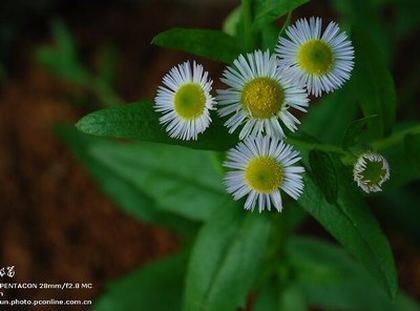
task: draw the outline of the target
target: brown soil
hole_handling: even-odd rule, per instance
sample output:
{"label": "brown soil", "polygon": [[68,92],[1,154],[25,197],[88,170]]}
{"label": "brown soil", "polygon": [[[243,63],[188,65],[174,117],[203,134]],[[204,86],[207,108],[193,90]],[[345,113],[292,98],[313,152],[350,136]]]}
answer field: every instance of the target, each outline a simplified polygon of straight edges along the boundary
{"label": "brown soil", "polygon": [[[91,298],[97,296],[105,280],[116,277],[144,263],[175,250],[177,245],[174,237],[164,230],[140,223],[123,214],[105,197],[101,194],[86,172],[70,153],[54,136],[51,130],[51,125],[58,120],[76,121],[79,116],[77,109],[71,107],[62,96],[63,87],[58,84],[37,67],[33,65],[23,79],[10,82],[4,90],[0,107],[0,139],[2,148],[0,165],[0,193],[2,205],[0,212],[1,263],[7,265],[16,265],[16,281],[53,282],[94,282],[94,288],[90,291],[81,291],[77,294],[70,292],[55,292],[51,298]],[[14,297],[28,298],[24,291],[7,291]],[[46,299],[45,291],[31,292],[35,297]]]}

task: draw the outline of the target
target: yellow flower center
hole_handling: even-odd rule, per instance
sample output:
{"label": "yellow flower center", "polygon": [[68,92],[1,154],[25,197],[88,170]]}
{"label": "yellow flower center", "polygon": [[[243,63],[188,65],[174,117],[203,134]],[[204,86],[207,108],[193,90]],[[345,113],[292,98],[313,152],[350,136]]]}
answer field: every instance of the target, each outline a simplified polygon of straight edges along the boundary
{"label": "yellow flower center", "polygon": [[331,48],[328,44],[321,40],[317,39],[313,39],[306,42],[302,45],[298,51],[297,57],[297,61],[300,67],[309,74],[320,75],[324,74],[330,71],[334,64],[335,58],[333,52]]}
{"label": "yellow flower center", "polygon": [[282,182],[283,178],[282,169],[279,163],[273,158],[266,156],[262,156],[253,159],[249,162],[245,170],[245,179],[248,185],[255,191],[261,193],[270,193],[278,189]]}
{"label": "yellow flower center", "polygon": [[378,185],[381,180],[383,179],[386,174],[386,170],[383,167],[382,162],[371,161],[367,160],[366,163],[366,167],[364,170],[361,174],[363,181],[369,185],[369,186]]}
{"label": "yellow flower center", "polygon": [[241,103],[244,108],[247,109],[251,116],[255,118],[260,118],[262,119],[269,118],[279,112],[284,101],[284,91],[280,84],[276,81],[267,77],[259,77],[248,82],[244,87],[241,97]]}
{"label": "yellow flower center", "polygon": [[205,107],[206,99],[204,92],[202,88],[199,84],[193,83],[188,83],[183,85],[176,91],[174,101],[174,107],[177,114],[182,118],[188,120],[192,120],[196,119],[201,116],[203,112]]}

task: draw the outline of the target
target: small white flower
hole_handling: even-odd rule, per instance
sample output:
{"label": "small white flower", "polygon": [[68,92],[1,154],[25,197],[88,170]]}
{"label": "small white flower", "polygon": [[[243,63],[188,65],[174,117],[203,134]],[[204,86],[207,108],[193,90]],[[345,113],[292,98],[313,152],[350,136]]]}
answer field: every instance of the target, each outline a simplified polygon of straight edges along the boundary
{"label": "small white flower", "polygon": [[293,165],[300,160],[299,152],[295,150],[278,139],[273,137],[259,135],[256,137],[249,137],[228,152],[224,166],[234,170],[227,173],[224,180],[227,191],[232,194],[236,201],[247,195],[247,197],[244,207],[247,210],[253,210],[258,203],[259,213],[266,209],[270,211],[272,205],[277,211],[281,212],[282,208],[282,198],[280,193],[280,189],[287,193],[291,197],[296,201],[303,191],[304,186],[302,174],[305,169],[301,166]]}
{"label": "small white flower", "polygon": [[155,110],[163,115],[159,119],[161,124],[166,125],[166,130],[171,138],[178,138],[184,140],[197,139],[198,134],[203,133],[208,127],[211,122],[209,110],[214,109],[215,99],[210,95],[212,80],[208,78],[208,72],[204,71],[203,67],[194,61],[192,65],[187,61],[172,68],[169,73],[163,77],[163,86],[159,86],[155,100]]}
{"label": "small white flower", "polygon": [[322,20],[318,17],[311,17],[309,20],[305,19],[301,19],[286,29],[286,33],[289,39],[281,37],[277,46],[276,51],[280,59],[280,63],[298,84],[306,87],[309,93],[318,97],[324,92],[329,92],[341,87],[344,82],[350,78],[350,74],[354,65],[354,50],[352,45],[345,32],[340,32],[340,29],[335,22],[330,22],[323,33],[321,35]]}
{"label": "small white flower", "polygon": [[263,133],[272,136],[282,138],[284,134],[281,123],[293,132],[297,129],[297,124],[300,124],[299,120],[289,112],[290,107],[305,112],[308,105],[308,98],[303,88],[296,87],[289,80],[284,77],[283,73],[279,70],[278,61],[274,55],[270,55],[269,51],[263,52],[258,50],[245,56],[241,55],[233,62],[233,66],[227,67],[223,74],[222,82],[230,87],[225,90],[217,90],[217,97],[219,105],[218,114],[222,117],[230,115],[230,118],[224,124],[229,128],[229,132],[233,133],[239,126],[244,125],[240,132],[239,137],[241,140],[250,135],[254,136]]}
{"label": "small white flower", "polygon": [[369,152],[361,155],[359,157],[353,168],[353,175],[354,179],[359,187],[366,193],[382,191],[381,187],[384,182],[390,178],[390,169],[389,165],[387,161],[382,155],[374,153]]}

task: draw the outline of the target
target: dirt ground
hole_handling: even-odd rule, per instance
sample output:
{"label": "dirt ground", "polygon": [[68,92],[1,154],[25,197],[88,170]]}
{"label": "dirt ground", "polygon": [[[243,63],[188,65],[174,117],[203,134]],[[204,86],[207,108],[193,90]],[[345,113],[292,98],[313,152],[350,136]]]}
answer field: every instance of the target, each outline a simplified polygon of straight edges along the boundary
{"label": "dirt ground", "polygon": [[[56,299],[94,299],[102,292],[104,283],[158,257],[176,251],[177,241],[169,232],[137,221],[125,215],[99,191],[85,170],[76,160],[71,153],[52,133],[51,126],[58,121],[73,123],[86,113],[85,109],[73,104],[71,94],[85,95],[82,91],[59,81],[33,60],[33,48],[49,41],[48,31],[40,31],[41,35],[23,37],[19,44],[16,71],[0,89],[0,264],[15,265],[17,270],[16,282],[93,282],[93,290],[75,292],[61,291],[50,296]],[[67,11],[66,20],[75,35],[84,61],[94,67],[98,49],[105,41],[111,41],[118,47],[121,58],[118,68],[116,88],[124,100],[130,101],[153,96],[160,79],[172,64],[185,59],[185,54],[156,48],[148,45],[153,35],[173,25],[217,28],[231,5],[215,5],[210,16],[207,9],[196,9],[191,6],[175,7],[170,4],[150,1],[134,10],[128,6],[98,9],[87,5],[84,11]],[[394,232],[390,232],[399,272],[401,287],[414,296],[420,299],[420,252],[416,247]],[[202,61],[215,77],[220,73],[222,67],[206,61]],[[46,299],[46,293],[41,290],[30,290],[32,299]],[[14,290],[7,292],[13,297],[28,298],[28,292]]]}

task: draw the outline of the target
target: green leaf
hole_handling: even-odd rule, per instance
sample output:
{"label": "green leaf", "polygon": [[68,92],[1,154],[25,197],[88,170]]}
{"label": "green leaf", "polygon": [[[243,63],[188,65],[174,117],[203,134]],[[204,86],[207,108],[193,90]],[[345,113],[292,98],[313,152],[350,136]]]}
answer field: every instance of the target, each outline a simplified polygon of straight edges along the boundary
{"label": "green leaf", "polygon": [[242,52],[238,49],[236,40],[231,36],[220,31],[199,29],[194,29],[174,28],[158,34],[152,40],[152,44],[162,47],[169,48],[178,49],[195,55],[202,56],[214,61],[229,64]]}
{"label": "green leaf", "polygon": [[277,19],[291,11],[308,2],[310,0],[281,0],[283,1],[275,0],[256,0],[255,3],[255,11],[254,26],[258,27],[265,24],[269,24],[273,22]]}
{"label": "green leaf", "polygon": [[410,164],[420,175],[420,135],[407,134],[404,140],[406,153],[407,153],[407,156],[410,160]]}
{"label": "green leaf", "polygon": [[290,24],[292,16],[292,11],[290,11],[287,15],[287,16],[281,28],[278,27],[274,24],[267,24],[260,27],[260,31],[261,48],[264,50],[268,49],[272,52],[274,52],[279,39],[279,36],[281,36]]}
{"label": "green leaf", "polygon": [[70,32],[62,20],[57,19],[52,22],[51,28],[55,46],[53,47],[41,47],[35,51],[35,56],[38,61],[61,78],[67,81],[83,85],[87,84],[91,77],[89,72],[83,67],[78,58],[75,45]]}
{"label": "green leaf", "polygon": [[98,145],[102,146],[106,145],[108,149],[113,148],[119,148],[120,144],[84,134],[71,127],[63,125],[55,126],[55,132],[62,141],[66,143],[76,156],[87,169],[98,184],[101,190],[106,194],[124,211],[130,215],[147,222],[166,226],[176,230],[181,233],[187,233],[196,229],[193,223],[172,213],[170,213],[159,207],[156,201],[137,187],[128,179],[114,171],[102,163],[91,154],[90,149]]}
{"label": "green leaf", "polygon": [[[324,96],[312,106],[304,117],[301,127],[300,127],[299,132],[303,130],[307,133],[310,133],[319,140],[324,142],[340,144],[349,125],[356,116],[358,111],[358,106],[355,97],[356,90],[354,90],[352,81],[348,81],[342,88]],[[328,129],[324,126],[328,123]]]}
{"label": "green leaf", "polygon": [[328,203],[333,204],[337,201],[337,195],[338,189],[337,178],[335,170],[334,164],[328,153],[316,150],[312,150],[309,154],[309,161],[311,168],[312,174],[316,183],[321,190],[325,197]]}
{"label": "green leaf", "polygon": [[384,183],[383,188],[385,192],[390,189],[397,188],[403,186],[420,178],[420,173],[416,167],[414,163],[415,159],[414,159],[407,154],[406,148],[403,143],[386,150],[380,153],[387,159],[390,167],[390,179]]}
{"label": "green leaf", "polygon": [[233,36],[237,35],[238,28],[241,17],[241,6],[238,6],[230,12],[223,23],[223,27],[222,28],[225,33],[231,36]]}
{"label": "green leaf", "polygon": [[81,131],[85,133],[97,136],[130,139],[134,139],[142,141],[156,142],[160,143],[181,145],[197,149],[220,150],[225,150],[231,147],[236,143],[237,139],[235,135],[229,135],[221,120],[217,116],[213,115],[213,120],[211,125],[203,134],[199,135],[197,141],[187,141],[170,138],[163,127],[159,122],[159,115],[155,112],[151,101],[143,101],[137,103],[96,111],[85,116],[77,122],[76,127]]}
{"label": "green leaf", "polygon": [[118,60],[118,54],[114,46],[108,43],[102,48],[100,53],[99,58],[98,70],[97,79],[103,83],[108,86],[112,86],[115,77]]}
{"label": "green leaf", "polygon": [[281,289],[275,282],[271,282],[264,286],[261,290],[258,295],[253,308],[253,311],[304,311],[308,310],[305,297],[304,297],[302,292],[295,282],[287,284],[285,288]]}
{"label": "green leaf", "polygon": [[275,282],[270,282],[265,285],[267,286],[262,287],[258,294],[253,307],[253,311],[264,311],[268,310],[273,311],[280,311],[280,298],[281,292],[278,286]]}
{"label": "green leaf", "polygon": [[349,253],[356,257],[370,272],[391,297],[395,297],[397,290],[397,279],[393,256],[388,242],[375,219],[364,202],[360,192],[356,189],[351,177],[335,158],[334,163],[336,169],[338,181],[338,201],[334,204],[328,203],[315,183],[307,176],[304,177],[305,189],[298,202],[311,215],[347,249]]}
{"label": "green leaf", "polygon": [[344,148],[348,149],[350,147],[356,144],[361,142],[361,140],[360,135],[361,137],[363,131],[367,125],[369,120],[378,116],[376,115],[373,115],[365,117],[352,121],[345,132],[342,144]]}
{"label": "green leaf", "polygon": [[[387,29],[389,24],[395,31],[395,23],[385,23],[382,21],[383,17],[383,12],[372,5],[372,1],[358,0],[347,1],[337,0],[330,0],[331,5],[335,9],[342,20],[340,24],[341,27],[357,26],[367,33],[377,47],[378,46],[386,60],[388,61],[392,59],[392,54],[393,54],[390,31]],[[365,26],[369,24],[369,28]]]}
{"label": "green leaf", "polygon": [[[203,134],[199,135],[197,141],[187,141],[170,138],[163,127],[159,122],[159,115],[155,112],[151,101],[142,101],[132,104],[100,110],[87,115],[77,122],[76,127],[84,133],[97,136],[114,138],[131,139],[150,142],[179,145],[197,149],[221,151],[225,151],[233,147],[238,141],[238,133],[229,134],[221,119],[217,115],[212,115],[212,122],[210,126]],[[288,134],[287,142],[293,145],[309,150],[319,148],[321,144],[306,141],[302,131],[300,131],[296,134]],[[333,148],[342,152],[341,148],[337,146],[333,146]]]}
{"label": "green leaf", "polygon": [[333,244],[313,238],[293,237],[288,240],[286,247],[286,253],[295,273],[296,279],[295,281],[303,292],[305,297],[310,305],[325,310],[360,310],[383,311],[418,311],[419,307],[414,301],[403,294],[399,293],[394,300],[390,299],[370,275],[365,272],[367,271],[339,248]]}
{"label": "green leaf", "polygon": [[418,245],[420,245],[420,228],[418,225],[418,220],[420,217],[420,210],[418,207],[418,202],[420,202],[420,194],[416,187],[400,187],[391,189],[387,189],[379,196],[372,198],[374,206],[381,206],[377,211],[385,223],[391,227],[400,234],[404,235],[408,239],[413,241]]}
{"label": "green leaf", "polygon": [[355,67],[352,79],[356,90],[355,95],[362,110],[364,116],[378,115],[378,117],[370,119],[368,123],[370,133],[374,138],[379,138],[390,133],[395,120],[396,110],[396,98],[394,82],[385,62],[381,50],[375,45],[373,41],[366,32],[358,28],[354,28],[353,35],[353,41],[355,49]]}
{"label": "green leaf", "polygon": [[222,173],[215,163],[215,155],[210,152],[191,150],[177,146],[147,143],[112,145],[105,143],[90,147],[89,151],[98,161],[117,174],[122,177],[144,193],[153,198],[161,209],[193,220],[206,220],[214,209],[222,205],[229,197],[225,191],[222,179]]}
{"label": "green leaf", "polygon": [[115,106],[121,104],[121,100],[111,87],[111,81],[115,55],[112,55],[112,50],[108,49],[102,57],[98,76],[94,75],[83,66],[78,57],[76,47],[70,32],[61,20],[54,20],[52,24],[52,30],[55,46],[51,47],[41,47],[35,51],[35,56],[37,60],[49,70],[63,80],[77,85],[90,90],[97,96],[104,105],[109,106]]}
{"label": "green leaf", "polygon": [[262,26],[261,33],[261,41],[262,49],[265,50],[269,49],[272,53],[273,52],[277,43],[279,35],[281,29],[273,25],[270,24],[263,27]]}
{"label": "green leaf", "polygon": [[260,268],[259,264],[263,255],[271,229],[269,219],[263,215],[247,213],[238,204],[228,203],[218,209],[212,217],[201,230],[194,245],[188,268],[183,311],[198,311],[202,310],[211,311],[230,311],[243,304],[255,278]]}
{"label": "green leaf", "polygon": [[280,300],[280,307],[279,311],[306,311],[308,310],[308,306],[305,298],[303,295],[302,291],[297,286],[297,285],[292,283],[284,289],[281,295]]}
{"label": "green leaf", "polygon": [[135,271],[120,279],[113,281],[106,286],[105,292],[99,299],[94,306],[93,310],[98,311],[123,311],[142,310],[165,311],[174,311],[181,310],[182,286],[186,269],[186,254],[182,254],[161,259],[145,266]]}

